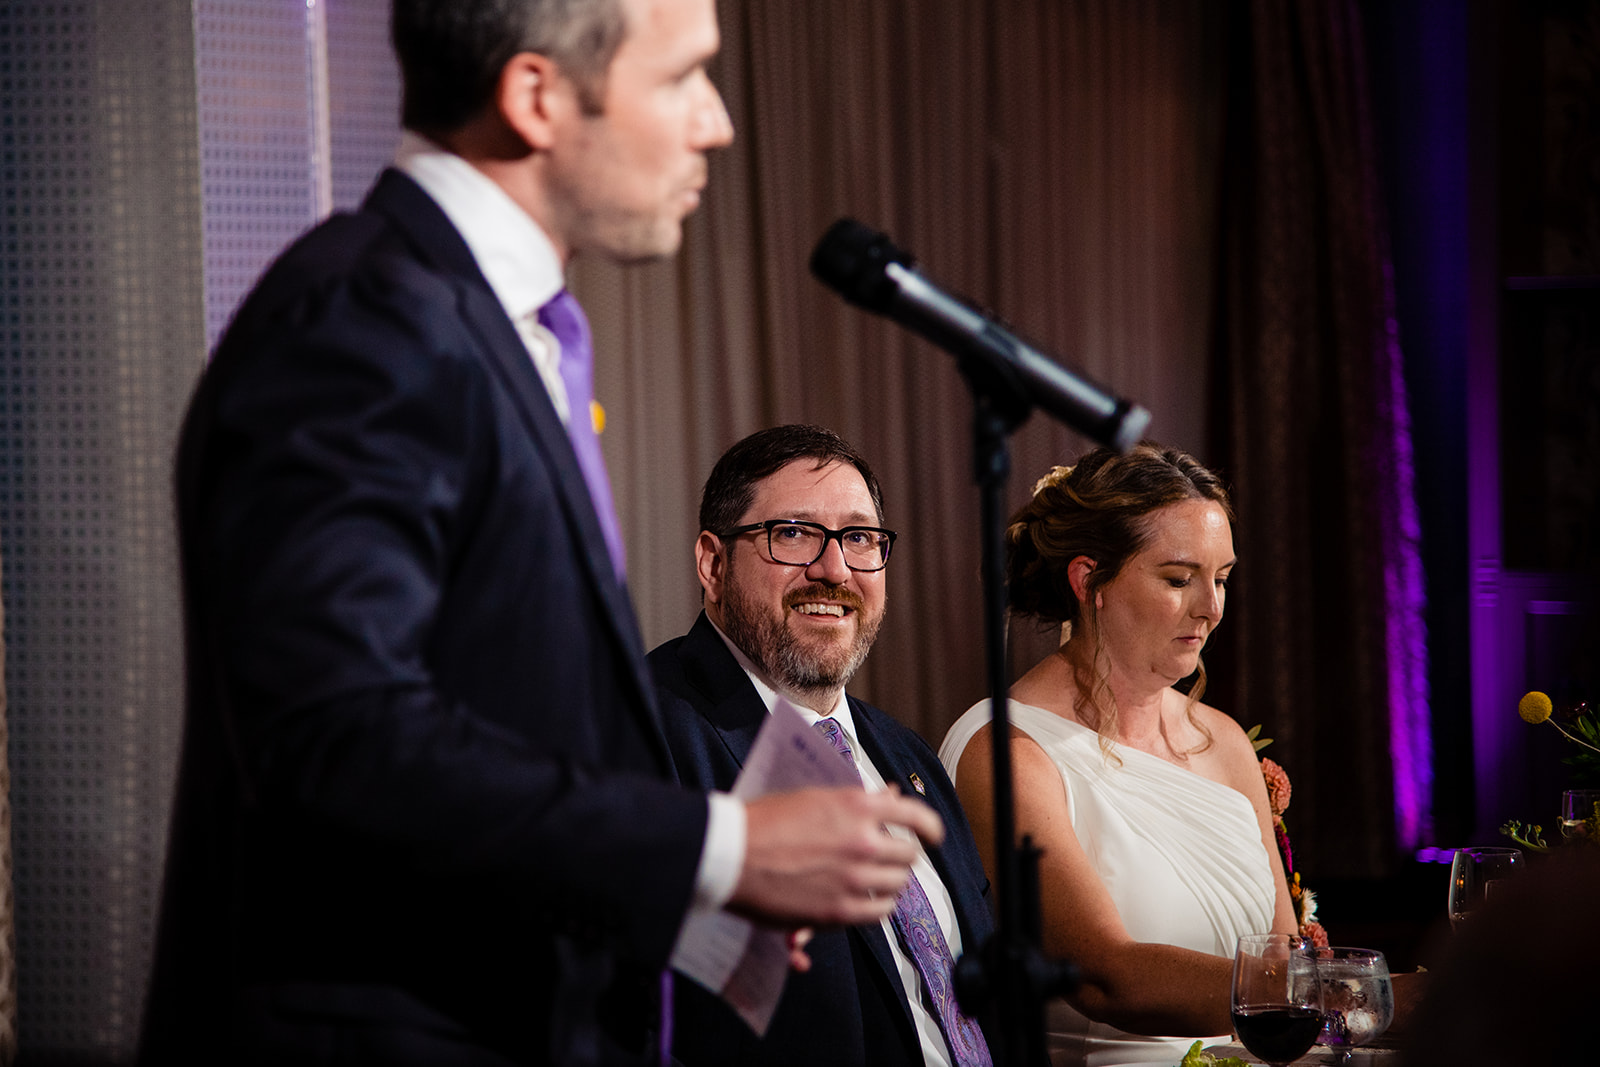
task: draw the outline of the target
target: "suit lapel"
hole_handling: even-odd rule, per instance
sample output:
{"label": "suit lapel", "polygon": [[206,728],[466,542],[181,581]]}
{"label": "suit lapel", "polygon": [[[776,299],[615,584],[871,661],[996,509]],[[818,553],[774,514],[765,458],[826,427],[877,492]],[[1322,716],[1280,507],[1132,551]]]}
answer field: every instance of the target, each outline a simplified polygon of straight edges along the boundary
{"label": "suit lapel", "polygon": [[767,714],[766,709],[754,687],[703,611],[684,640],[680,652],[688,680],[699,690],[705,699],[703,714],[739,767],[743,767]]}
{"label": "suit lapel", "polygon": [[462,317],[476,335],[494,373],[513,400],[537,452],[552,470],[558,499],[606,617],[623,648],[630,675],[644,707],[649,709],[648,733],[663,759],[667,757],[655,711],[654,689],[645,671],[643,641],[630,597],[614,571],[587,486],[570,441],[520,337],[475,262],[468,248],[441,209],[411,179],[393,169],[384,171],[365,206],[382,214],[407,236],[420,257],[455,276]]}
{"label": "suit lapel", "polygon": [[524,343],[492,292],[466,283],[460,290],[464,316],[491,358],[493,367],[501,381],[514,398],[525,425],[553,470],[564,513],[576,530],[584,564],[628,642],[643,656],[642,640],[638,635],[629,599],[615,573],[589,492],[569,437],[533,367]]}

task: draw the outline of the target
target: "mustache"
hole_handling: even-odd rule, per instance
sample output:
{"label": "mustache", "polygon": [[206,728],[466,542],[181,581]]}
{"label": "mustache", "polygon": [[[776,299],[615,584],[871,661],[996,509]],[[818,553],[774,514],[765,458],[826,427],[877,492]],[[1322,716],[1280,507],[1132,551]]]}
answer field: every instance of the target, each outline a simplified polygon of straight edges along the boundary
{"label": "mustache", "polygon": [[793,591],[783,597],[783,606],[788,610],[802,602],[818,600],[826,600],[839,603],[854,611],[864,611],[864,602],[860,596],[846,587],[824,582],[817,582]]}

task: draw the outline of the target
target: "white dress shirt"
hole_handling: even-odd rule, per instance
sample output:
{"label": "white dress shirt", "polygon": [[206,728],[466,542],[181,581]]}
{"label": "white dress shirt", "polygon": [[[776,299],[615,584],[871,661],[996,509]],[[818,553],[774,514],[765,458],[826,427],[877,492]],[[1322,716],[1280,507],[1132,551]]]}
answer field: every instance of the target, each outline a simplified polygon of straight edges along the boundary
{"label": "white dress shirt", "polygon": [[[484,276],[521,338],[563,424],[571,418],[565,385],[559,370],[560,347],[556,338],[538,322],[538,311],[565,286],[562,263],[551,241],[535,221],[498,184],[466,160],[411,131],[403,133],[394,166],[415,181],[444,212],[463,239]],[[707,836],[697,871],[693,907],[719,909],[732,895],[745,858],[746,822],[744,804],[726,793],[710,792]]]}

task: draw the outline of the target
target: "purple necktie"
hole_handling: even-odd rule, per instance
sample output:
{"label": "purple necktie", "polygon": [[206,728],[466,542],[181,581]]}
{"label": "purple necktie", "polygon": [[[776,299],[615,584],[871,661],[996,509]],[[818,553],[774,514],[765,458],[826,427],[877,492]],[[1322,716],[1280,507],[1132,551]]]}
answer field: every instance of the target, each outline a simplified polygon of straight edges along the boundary
{"label": "purple necktie", "polygon": [[560,348],[559,367],[568,402],[567,430],[587,486],[618,580],[625,577],[625,552],[604,459],[595,430],[592,411],[593,391],[593,348],[588,322],[580,305],[568,290],[563,289],[538,311],[538,320],[557,340]]}
{"label": "purple necktie", "polygon": [[[952,985],[953,960],[928,898],[913,874],[897,900],[891,922],[904,948],[912,959],[930,996],[938,1023],[957,1067],[993,1067],[986,1041],[975,1020],[961,1012]],[[813,725],[854,768],[853,752],[837,720],[827,716]]]}

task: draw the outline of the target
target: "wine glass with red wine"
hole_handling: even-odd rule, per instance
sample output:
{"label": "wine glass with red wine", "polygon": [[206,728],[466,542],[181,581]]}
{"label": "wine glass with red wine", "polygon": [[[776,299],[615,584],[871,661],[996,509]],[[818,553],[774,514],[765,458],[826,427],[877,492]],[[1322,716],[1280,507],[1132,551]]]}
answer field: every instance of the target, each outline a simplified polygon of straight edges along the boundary
{"label": "wine glass with red wine", "polygon": [[1235,1034],[1252,1055],[1275,1067],[1291,1063],[1309,1051],[1323,1029],[1322,995],[1315,958],[1310,954],[1308,942],[1296,934],[1257,934],[1240,936],[1235,956],[1232,979],[1231,1010]]}

